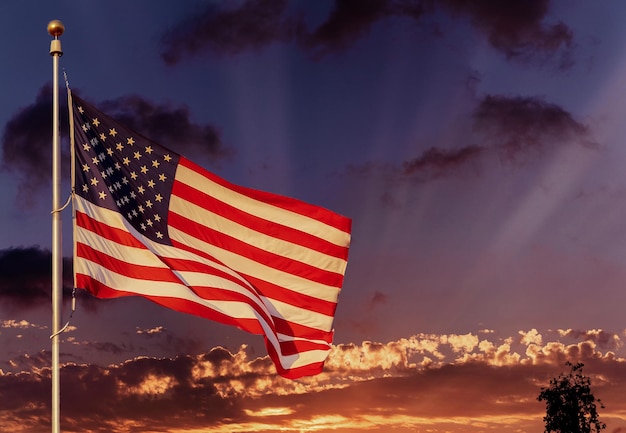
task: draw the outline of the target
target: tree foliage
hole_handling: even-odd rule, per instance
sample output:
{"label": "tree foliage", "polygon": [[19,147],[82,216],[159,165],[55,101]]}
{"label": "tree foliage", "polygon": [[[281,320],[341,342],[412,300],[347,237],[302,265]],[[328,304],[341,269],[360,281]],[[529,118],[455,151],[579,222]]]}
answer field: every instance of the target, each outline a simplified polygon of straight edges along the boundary
{"label": "tree foliage", "polygon": [[546,415],[543,419],[545,423],[545,433],[555,432],[560,433],[586,433],[599,432],[606,428],[606,424],[599,421],[596,404],[604,408],[600,400],[595,398],[591,391],[591,380],[582,374],[583,363],[573,364],[567,361],[566,365],[570,367],[570,371],[567,375],[563,373],[550,381],[550,386],[542,388],[537,400],[546,402]]}

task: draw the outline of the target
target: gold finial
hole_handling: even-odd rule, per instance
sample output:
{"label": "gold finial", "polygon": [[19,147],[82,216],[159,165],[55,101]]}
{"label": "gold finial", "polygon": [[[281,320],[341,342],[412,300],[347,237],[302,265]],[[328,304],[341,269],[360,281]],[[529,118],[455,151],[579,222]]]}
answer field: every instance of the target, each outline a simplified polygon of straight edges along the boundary
{"label": "gold finial", "polygon": [[65,28],[63,24],[60,20],[53,20],[49,22],[47,29],[49,34],[55,38],[56,39],[63,34]]}

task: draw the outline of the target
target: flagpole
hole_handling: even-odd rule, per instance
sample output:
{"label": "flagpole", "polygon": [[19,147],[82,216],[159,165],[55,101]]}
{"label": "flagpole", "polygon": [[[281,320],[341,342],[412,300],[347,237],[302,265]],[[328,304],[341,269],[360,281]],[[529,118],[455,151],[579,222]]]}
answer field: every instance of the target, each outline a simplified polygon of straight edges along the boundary
{"label": "flagpole", "polygon": [[62,54],[61,43],[58,38],[64,33],[64,26],[60,20],[54,20],[49,22],[47,29],[49,34],[54,38],[51,42],[50,51],[53,61],[53,105],[52,158],[52,337],[52,391],[51,414],[52,433],[60,433],[60,377],[59,354],[59,333],[61,328],[62,292],[62,244],[61,233],[62,229],[61,218],[61,201],[60,197],[61,175],[61,159],[59,129],[58,69],[59,59]]}

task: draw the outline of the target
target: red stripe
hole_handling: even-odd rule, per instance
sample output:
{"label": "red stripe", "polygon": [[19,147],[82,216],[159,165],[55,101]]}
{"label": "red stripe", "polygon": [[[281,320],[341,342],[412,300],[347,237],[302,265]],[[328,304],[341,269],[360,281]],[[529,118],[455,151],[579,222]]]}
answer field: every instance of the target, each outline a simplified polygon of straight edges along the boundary
{"label": "red stripe", "polygon": [[92,232],[116,243],[127,246],[138,248],[147,249],[145,245],[138,240],[126,230],[112,227],[91,217],[88,215],[79,211],[76,211],[76,225]]}
{"label": "red stripe", "polygon": [[179,271],[201,273],[226,279],[238,285],[258,297],[258,295],[250,283],[243,279],[243,281],[235,276],[223,270],[202,262],[187,259],[162,257],[160,259],[171,268]]}
{"label": "red stripe", "polygon": [[336,309],[336,302],[328,301],[321,299],[299,292],[287,289],[271,282],[259,279],[255,277],[246,275],[246,279],[252,284],[257,287],[262,295],[272,299],[276,299],[282,302],[316,312],[329,316],[333,316]]}
{"label": "red stripe", "polygon": [[291,341],[286,341],[280,342],[280,349],[283,356],[293,355],[309,351],[318,350],[328,351],[330,347],[326,344],[311,341],[303,340],[293,340]]}
{"label": "red stripe", "polygon": [[336,258],[347,260],[348,248],[340,246],[306,232],[258,217],[234,207],[190,186],[176,180],[173,185],[172,194],[201,207],[211,212],[256,231],[286,241],[312,249]]}
{"label": "red stripe", "polygon": [[333,331],[325,331],[310,327],[294,322],[289,321],[281,317],[272,316],[276,330],[279,333],[305,339],[321,340],[332,344],[333,335]]}
{"label": "red stripe", "polygon": [[350,233],[351,227],[351,220],[348,218],[335,213],[321,207],[288,197],[244,187],[233,184],[211,173],[194,163],[181,156],[179,160],[179,164],[226,188],[259,201],[315,219],[344,232]]}
{"label": "red stripe", "polygon": [[322,284],[335,287],[340,287],[344,277],[340,274],[321,269],[308,264],[280,256],[244,242],[238,239],[203,225],[185,217],[170,211],[168,218],[168,222],[169,226],[175,228],[203,241],[229,251],[235,251],[239,255],[282,271]]}
{"label": "red stripe", "polygon": [[76,256],[99,264],[115,273],[123,275],[130,278],[149,281],[174,283],[181,284],[180,279],[168,268],[164,268],[149,266],[138,265],[121,260],[96,250],[90,246],[82,243],[76,243]]}

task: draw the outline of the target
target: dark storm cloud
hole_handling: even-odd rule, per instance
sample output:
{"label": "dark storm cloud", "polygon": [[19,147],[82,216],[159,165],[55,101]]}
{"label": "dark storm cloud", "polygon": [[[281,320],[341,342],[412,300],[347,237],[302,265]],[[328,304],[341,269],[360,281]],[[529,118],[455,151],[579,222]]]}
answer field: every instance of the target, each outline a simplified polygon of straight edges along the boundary
{"label": "dark storm cloud", "polygon": [[224,148],[221,139],[219,130],[211,125],[202,125],[192,122],[188,107],[175,107],[168,105],[158,105],[138,95],[130,95],[107,101],[95,105],[102,111],[131,129],[179,153],[184,154],[190,153],[196,156],[206,157],[213,160],[229,155],[230,151]]}
{"label": "dark storm cloud", "polygon": [[[326,18],[312,29],[306,28],[303,18],[305,11],[287,12],[285,0],[247,0],[237,8],[211,4],[190,16],[161,36],[165,47],[160,56],[170,66],[181,61],[184,56],[195,56],[203,52],[219,55],[234,55],[249,50],[257,50],[275,42],[294,42],[316,60],[329,54],[344,51],[366,36],[377,22],[392,17],[411,18],[418,26],[424,16],[440,11],[456,16],[467,17],[473,26],[486,37],[491,46],[512,60],[529,61],[535,60],[546,61],[560,53],[559,66],[564,69],[573,63],[571,50],[573,38],[572,30],[562,22],[546,23],[550,10],[550,0],[516,0],[506,1],[478,0],[470,2],[462,0],[336,0]],[[440,35],[444,26],[438,26]]]}
{"label": "dark storm cloud", "polygon": [[182,354],[188,354],[199,353],[203,349],[203,345],[199,340],[191,338],[178,336],[161,326],[150,329],[137,329],[135,334],[139,335],[150,344],[169,353]]}
{"label": "dark storm cloud", "polygon": [[405,162],[403,165],[403,174],[410,175],[417,173],[426,173],[428,178],[431,179],[447,175],[448,173],[477,159],[482,155],[485,149],[477,145],[471,145],[459,149],[449,150],[444,150],[431,147],[416,158]]}
{"label": "dark storm cloud", "polygon": [[[20,309],[37,307],[49,303],[51,298],[51,252],[35,246],[31,247],[12,248],[0,250],[0,299],[3,303]],[[73,285],[71,259],[63,258],[63,289],[66,294],[70,293]]]}
{"label": "dark storm cloud", "polygon": [[[34,103],[19,110],[6,124],[2,138],[2,168],[17,174],[19,181],[18,201],[22,205],[27,206],[32,204],[34,192],[38,191],[41,187],[50,185],[52,153],[51,139],[52,133],[52,92],[51,85],[47,84],[41,88]],[[61,134],[67,135],[68,118],[66,101],[60,99],[60,124]],[[69,161],[69,155],[68,146],[62,144],[62,161]],[[62,171],[63,178],[69,178],[69,164]]]}
{"label": "dark storm cloud", "polygon": [[382,204],[389,207],[397,205],[394,195],[390,192],[396,184],[407,182],[425,183],[443,178],[477,176],[489,165],[482,163],[495,156],[498,162],[505,165],[511,164],[518,167],[538,161],[565,145],[589,149],[598,149],[600,145],[594,141],[589,127],[576,119],[573,115],[558,105],[547,102],[538,97],[488,95],[477,101],[471,115],[471,129],[468,133],[468,139],[480,144],[470,144],[458,143],[457,147],[449,149],[430,147],[400,164],[395,164],[380,162],[371,162],[356,166],[349,166],[346,171],[348,175],[377,178],[389,185],[381,199]]}
{"label": "dark storm cloud", "polygon": [[[0,250],[0,301],[6,308],[18,310],[35,308],[50,305],[51,299],[51,252],[38,246],[30,247],[16,247]],[[64,257],[63,262],[63,302],[69,303],[72,295],[73,279],[72,258]],[[93,312],[98,306],[99,300],[83,290],[77,290],[75,294],[77,301],[78,308]]]}
{"label": "dark storm cloud", "polygon": [[549,14],[550,0],[514,0],[508,1],[478,0],[474,1],[458,0],[336,0],[333,9],[325,22],[312,32],[302,37],[303,46],[318,56],[328,52],[344,50],[360,38],[366,35],[375,22],[391,16],[412,18],[418,22],[426,15],[439,10],[450,13],[454,16],[468,17],[472,25],[487,37],[490,44],[497,50],[505,54],[508,59],[525,60],[547,60],[561,50],[560,66],[564,68],[572,64],[570,49],[574,38],[571,29],[563,23],[547,24],[543,22]]}
{"label": "dark storm cloud", "polygon": [[[34,103],[19,110],[6,124],[2,138],[2,168],[17,174],[19,181],[18,204],[24,207],[32,204],[36,192],[50,185],[52,152],[51,146],[52,124],[52,94],[50,85],[45,85],[40,90]],[[99,104],[94,104],[107,114],[136,131],[182,154],[190,153],[194,156],[205,157],[214,160],[230,154],[221,141],[219,130],[211,125],[202,125],[193,122],[188,108],[156,104],[138,96],[125,96]],[[60,97],[60,119],[62,158],[62,178],[69,179],[68,114],[66,98]]]}
{"label": "dark storm cloud", "polygon": [[299,42],[304,49],[311,52],[315,58],[320,58],[331,52],[342,51],[352,45],[359,39],[367,34],[374,23],[391,14],[391,2],[387,0],[336,0],[333,8],[325,22],[310,33],[302,32],[299,36]]}
{"label": "dark storm cloud", "polygon": [[136,349],[131,345],[121,344],[109,342],[99,342],[89,342],[79,343],[82,347],[87,347],[91,350],[98,352],[103,352],[117,354],[126,353],[134,351]]}
{"label": "dark storm cloud", "polygon": [[438,4],[455,15],[468,16],[473,26],[485,34],[490,44],[496,49],[505,54],[507,58],[523,60],[546,59],[563,49],[559,65],[563,68],[571,66],[571,54],[568,50],[572,47],[573,35],[572,30],[562,22],[547,24],[543,22],[549,14],[550,0],[515,0],[503,1],[481,0],[472,1],[458,0],[439,0]]}
{"label": "dark storm cloud", "polygon": [[473,113],[475,130],[485,139],[486,144],[497,148],[500,156],[506,160],[513,162],[518,162],[520,158],[526,158],[529,154],[546,151],[556,146],[571,142],[588,147],[594,147],[598,146],[590,138],[588,127],[575,119],[571,114],[558,105],[547,102],[540,98],[534,97],[510,97],[498,95],[488,95],[480,101]]}
{"label": "dark storm cloud", "polygon": [[295,29],[295,22],[289,18],[283,17],[287,4],[287,0],[247,0],[237,8],[230,8],[227,3],[220,4],[208,3],[203,10],[197,11],[173,28],[162,35],[163,49],[161,56],[165,63],[170,65],[178,63],[183,55],[196,55],[204,51],[219,55],[225,54],[230,55],[237,54],[246,50],[257,49],[278,41],[287,41],[292,39]]}

